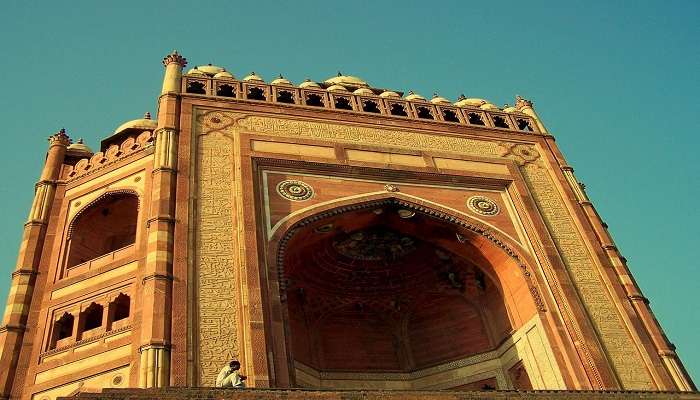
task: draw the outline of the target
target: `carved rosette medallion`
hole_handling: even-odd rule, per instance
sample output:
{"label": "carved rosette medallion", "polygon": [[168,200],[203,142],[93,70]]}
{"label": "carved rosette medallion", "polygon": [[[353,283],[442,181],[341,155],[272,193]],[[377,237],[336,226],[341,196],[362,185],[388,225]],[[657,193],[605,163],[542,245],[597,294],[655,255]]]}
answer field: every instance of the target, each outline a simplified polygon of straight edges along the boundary
{"label": "carved rosette medallion", "polygon": [[497,215],[500,211],[500,209],[496,203],[492,200],[486,197],[482,196],[471,196],[467,201],[467,207],[472,211],[478,214],[488,216],[492,216]]}
{"label": "carved rosette medallion", "polygon": [[276,189],[279,195],[289,200],[294,201],[304,201],[309,199],[313,197],[314,193],[313,188],[309,185],[301,181],[295,180],[286,180],[281,182],[277,185]]}
{"label": "carved rosette medallion", "polygon": [[216,131],[225,129],[234,125],[238,116],[237,114],[227,113],[217,111],[216,111],[198,115],[197,119],[204,127],[203,131],[206,132]]}
{"label": "carved rosette medallion", "polygon": [[531,163],[535,163],[541,156],[534,146],[517,143],[507,143],[500,143],[501,149],[501,157],[508,157],[514,160],[518,165],[523,166]]}

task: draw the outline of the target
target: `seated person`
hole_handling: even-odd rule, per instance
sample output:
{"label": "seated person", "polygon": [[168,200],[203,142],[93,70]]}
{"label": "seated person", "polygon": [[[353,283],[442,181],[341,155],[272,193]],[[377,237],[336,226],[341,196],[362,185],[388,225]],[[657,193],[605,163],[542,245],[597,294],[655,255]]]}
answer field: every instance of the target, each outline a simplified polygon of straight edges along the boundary
{"label": "seated person", "polygon": [[228,365],[224,366],[220,372],[217,377],[215,386],[218,387],[241,388],[245,388],[245,381],[247,377],[239,374],[240,367],[240,363],[236,360],[232,360]]}

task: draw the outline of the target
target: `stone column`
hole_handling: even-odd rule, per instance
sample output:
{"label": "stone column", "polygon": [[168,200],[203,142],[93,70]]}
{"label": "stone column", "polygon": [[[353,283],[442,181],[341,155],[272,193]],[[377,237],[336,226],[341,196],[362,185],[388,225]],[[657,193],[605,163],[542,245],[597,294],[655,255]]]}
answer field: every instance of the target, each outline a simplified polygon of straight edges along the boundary
{"label": "stone column", "polygon": [[[561,168],[567,181],[572,189],[588,220],[611,263],[626,295],[642,323],[666,369],[676,387],[660,387],[660,390],[672,390],[691,391],[696,389],[692,381],[682,365],[675,351],[675,347],[667,338],[649,306],[649,300],[643,296],[626,263],[626,259],[622,256],[607,229],[607,225],[603,221],[585,192],[585,186],[577,181],[573,168],[564,164]],[[658,382],[663,386],[663,382]]]}
{"label": "stone column", "polygon": [[36,185],[34,198],[27,221],[24,226],[23,235],[15,270],[12,274],[12,281],[7,303],[0,330],[0,398],[9,398],[12,385],[24,334],[42,249],[51,206],[53,202],[56,185],[70,140],[63,128],[59,132],[49,137],[49,147],[44,167],[39,181]]}
{"label": "stone column", "polygon": [[163,59],[163,63],[166,69],[163,86],[163,93],[159,99],[158,126],[155,132],[154,164],[151,179],[150,204],[147,226],[147,247],[143,282],[143,297],[139,377],[139,386],[144,388],[169,386],[170,380],[170,349],[172,306],[172,287],[173,239],[177,161],[178,93],[182,68],[186,65],[186,60],[174,51]]}

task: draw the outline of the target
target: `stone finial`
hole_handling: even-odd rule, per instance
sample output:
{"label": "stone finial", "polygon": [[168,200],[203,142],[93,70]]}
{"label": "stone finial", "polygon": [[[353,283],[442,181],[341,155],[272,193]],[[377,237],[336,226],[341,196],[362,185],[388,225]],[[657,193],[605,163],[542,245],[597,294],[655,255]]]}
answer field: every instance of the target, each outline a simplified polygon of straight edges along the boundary
{"label": "stone finial", "polygon": [[50,144],[61,144],[67,146],[71,143],[71,139],[70,138],[66,133],[65,128],[61,128],[58,132],[48,138]]}
{"label": "stone finial", "polygon": [[150,120],[151,118],[151,114],[150,112],[146,112],[144,115],[144,119]]}
{"label": "stone finial", "polygon": [[534,106],[533,105],[532,101],[525,99],[522,96],[518,95],[516,97],[516,101],[515,106],[517,110],[520,110],[527,107],[531,108]]}
{"label": "stone finial", "polygon": [[162,62],[164,66],[166,66],[172,63],[178,63],[181,67],[185,67],[187,64],[187,60],[178,53],[177,50],[173,50],[173,52],[172,52],[163,58]]}

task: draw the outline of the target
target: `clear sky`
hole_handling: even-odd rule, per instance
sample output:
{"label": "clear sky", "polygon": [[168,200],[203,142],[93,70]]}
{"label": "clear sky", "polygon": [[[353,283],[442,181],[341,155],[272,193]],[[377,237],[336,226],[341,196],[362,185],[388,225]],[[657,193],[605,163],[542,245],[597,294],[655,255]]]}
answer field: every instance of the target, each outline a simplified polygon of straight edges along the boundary
{"label": "clear sky", "polygon": [[696,381],[700,380],[700,346],[696,345],[700,320],[699,281],[697,276],[700,218],[696,205],[700,192],[698,158],[700,143],[700,1],[519,1],[477,2],[455,1],[300,1],[278,2],[248,1],[117,1],[24,2],[4,1],[0,13],[0,130],[4,141],[0,164],[7,177],[0,182],[0,298],[6,298],[22,230],[44,158],[48,136],[64,126],[73,138],[83,137],[93,149],[122,122],[141,117],[146,110],[153,113],[162,80],[161,57],[176,48],[194,65],[210,63],[223,66],[240,78],[253,70],[269,81],[280,73],[295,82],[326,79],[338,72],[359,76],[378,87],[457,98],[460,93],[511,105],[516,93],[533,100],[538,111],[602,215],[666,332]]}

